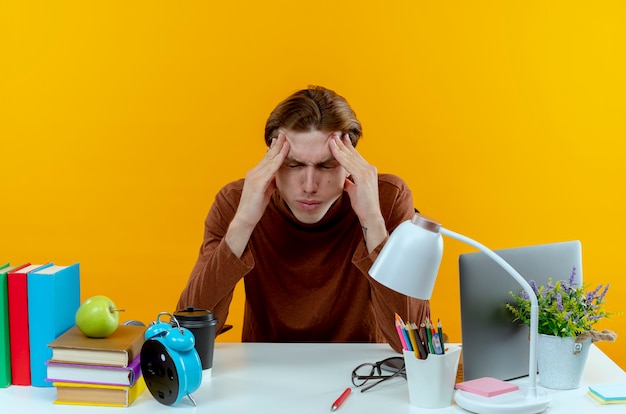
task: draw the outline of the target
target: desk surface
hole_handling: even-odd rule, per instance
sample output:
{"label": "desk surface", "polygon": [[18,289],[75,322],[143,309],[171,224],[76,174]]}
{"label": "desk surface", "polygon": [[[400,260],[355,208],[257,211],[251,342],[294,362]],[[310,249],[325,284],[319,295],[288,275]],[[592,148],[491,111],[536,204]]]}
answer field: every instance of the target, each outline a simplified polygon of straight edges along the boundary
{"label": "desk surface", "polygon": [[[346,387],[352,386],[350,376],[352,369],[362,362],[374,362],[396,354],[386,344],[278,344],[256,343],[216,343],[214,366],[210,376],[205,373],[201,387],[192,394],[198,405],[194,407],[187,397],[170,407],[157,403],[147,390],[128,408],[115,408],[57,405],[53,404],[57,391],[53,388],[13,386],[0,390],[0,403],[12,413],[26,414],[55,413],[100,413],[113,412],[157,414],[162,413],[329,413],[332,403]],[[395,414],[427,412],[467,413],[456,405],[440,410],[421,410],[410,405],[406,381],[400,378],[388,381],[364,393],[355,390],[338,410],[337,414],[391,412]],[[600,405],[586,395],[587,388],[584,384],[580,389],[564,391],[549,391],[553,399],[549,413],[585,413],[601,412],[605,414],[624,412],[624,404]],[[584,378],[585,384],[626,382],[626,373],[594,345],[590,352]]]}

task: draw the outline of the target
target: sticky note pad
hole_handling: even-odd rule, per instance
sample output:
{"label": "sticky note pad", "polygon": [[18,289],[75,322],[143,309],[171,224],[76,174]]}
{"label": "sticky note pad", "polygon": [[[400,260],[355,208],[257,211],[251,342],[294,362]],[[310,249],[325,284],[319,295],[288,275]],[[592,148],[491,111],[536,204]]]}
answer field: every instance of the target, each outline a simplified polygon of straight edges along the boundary
{"label": "sticky note pad", "polygon": [[626,383],[622,384],[613,384],[589,385],[589,391],[599,397],[603,400],[608,401],[622,401],[626,402]]}
{"label": "sticky note pad", "polygon": [[490,377],[484,377],[455,384],[455,388],[483,396],[490,397],[518,390],[520,386]]}

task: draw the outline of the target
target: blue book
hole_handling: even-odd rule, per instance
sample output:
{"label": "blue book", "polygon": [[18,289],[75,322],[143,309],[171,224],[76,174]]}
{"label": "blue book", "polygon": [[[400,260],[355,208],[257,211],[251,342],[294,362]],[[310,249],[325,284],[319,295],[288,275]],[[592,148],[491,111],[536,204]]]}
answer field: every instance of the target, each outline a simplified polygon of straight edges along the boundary
{"label": "blue book", "polygon": [[80,305],[80,271],[79,262],[68,266],[60,266],[54,265],[28,273],[28,308],[31,378],[31,385],[36,386],[52,387],[51,383],[47,381],[47,367],[46,363],[52,356],[52,350],[47,345],[75,325],[75,315]]}

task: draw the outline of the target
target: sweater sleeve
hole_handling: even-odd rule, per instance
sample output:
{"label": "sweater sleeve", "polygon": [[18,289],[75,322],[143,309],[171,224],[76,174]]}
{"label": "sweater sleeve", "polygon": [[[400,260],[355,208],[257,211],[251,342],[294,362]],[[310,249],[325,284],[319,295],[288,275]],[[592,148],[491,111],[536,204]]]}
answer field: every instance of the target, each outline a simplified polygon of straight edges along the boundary
{"label": "sweater sleeve", "polygon": [[[354,255],[352,261],[369,281],[373,311],[377,324],[378,330],[377,335],[381,342],[387,342],[396,352],[402,352],[402,346],[395,327],[395,316],[396,312],[404,321],[420,322],[431,315],[429,301],[412,298],[394,291],[386,287],[373,279],[368,272],[379,254],[388,238],[387,238],[369,254],[364,244],[360,245]],[[390,234],[398,225],[414,216],[415,210],[413,199],[410,189],[400,178],[392,176],[381,176],[379,183],[381,210],[385,219],[387,229]]]}
{"label": "sweater sleeve", "polygon": [[234,216],[241,192],[231,184],[225,187],[218,193],[205,221],[203,242],[196,262],[185,287],[181,294],[176,309],[183,309],[190,306],[200,309],[209,309],[213,311],[218,321],[215,332],[220,332],[226,320],[236,284],[254,267],[254,258],[247,248],[241,259],[234,255],[224,239],[225,234],[230,222]]}

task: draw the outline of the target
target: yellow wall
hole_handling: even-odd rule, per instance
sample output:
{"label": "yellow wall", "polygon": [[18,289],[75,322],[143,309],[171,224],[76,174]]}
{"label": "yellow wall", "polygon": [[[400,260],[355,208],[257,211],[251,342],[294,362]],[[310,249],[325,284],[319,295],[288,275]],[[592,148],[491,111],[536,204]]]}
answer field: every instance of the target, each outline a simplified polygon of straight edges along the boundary
{"label": "yellow wall", "polygon": [[[106,293],[127,311],[125,318],[152,321],[160,311],[172,311],[192,267],[201,241],[203,220],[218,188],[227,181],[243,176],[264,153],[262,131],[267,114],[282,97],[309,84],[322,84],[348,97],[363,123],[365,135],[358,148],[382,172],[395,172],[406,179],[414,191],[416,204],[423,212],[495,249],[580,238],[584,253],[584,279],[593,285],[609,282],[608,310],[622,311],[626,289],[624,261],[626,222],[622,213],[626,186],[626,127],[624,122],[626,7],[622,1],[441,2],[410,0],[388,2],[338,1],[299,2],[290,0],[257,2],[177,1],[27,2],[0,0],[0,179],[3,203],[0,209],[0,262],[82,262],[82,298]],[[453,341],[460,339],[457,273],[457,256],[472,249],[449,239],[433,301],[433,315],[443,320]],[[243,297],[239,288],[229,320],[236,327],[221,340],[239,340]],[[625,338],[599,344],[626,369]],[[626,314],[603,323],[603,327],[626,333]]]}

